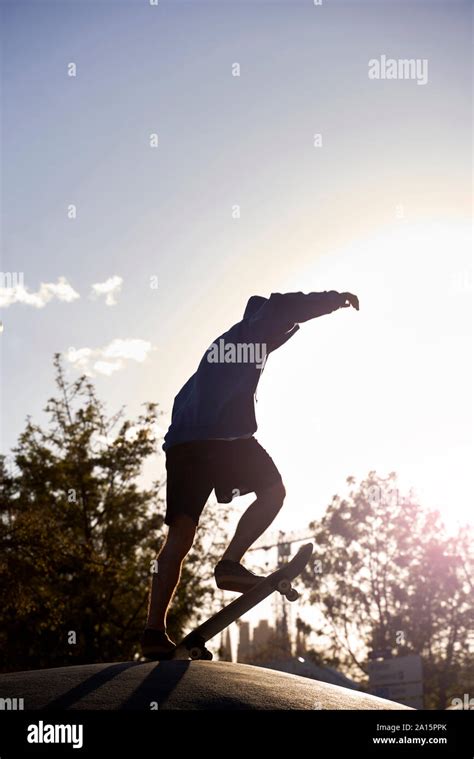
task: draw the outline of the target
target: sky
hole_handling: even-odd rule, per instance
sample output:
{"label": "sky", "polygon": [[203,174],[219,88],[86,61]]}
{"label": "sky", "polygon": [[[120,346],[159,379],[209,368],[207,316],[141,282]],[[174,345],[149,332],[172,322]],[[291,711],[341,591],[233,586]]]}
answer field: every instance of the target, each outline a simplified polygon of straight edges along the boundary
{"label": "sky", "polygon": [[[130,0],[2,1],[1,86],[1,271],[13,275],[1,281],[1,439],[3,453],[14,445],[28,414],[41,423],[45,403],[54,391],[52,356],[61,353],[71,379],[87,370],[111,412],[124,404],[132,417],[146,400],[160,403],[163,432],[169,424],[173,399],[215,337],[241,318],[248,296],[276,292],[337,290],[357,293],[361,312],[346,309],[304,324],[298,335],[268,359],[258,391],[258,438],[280,467],[287,490],[286,503],[273,529],[303,530],[311,519],[321,515],[335,493],[344,494],[346,477],[398,471],[402,490],[413,488],[427,508],[439,508],[450,526],[472,518],[472,440],[471,81],[470,2],[345,2],[326,0],[318,7],[308,0],[197,2]],[[427,78],[369,78],[369,61],[425,60]],[[165,471],[162,453],[147,464],[146,477],[157,477]],[[237,502],[237,515],[248,501]]]}

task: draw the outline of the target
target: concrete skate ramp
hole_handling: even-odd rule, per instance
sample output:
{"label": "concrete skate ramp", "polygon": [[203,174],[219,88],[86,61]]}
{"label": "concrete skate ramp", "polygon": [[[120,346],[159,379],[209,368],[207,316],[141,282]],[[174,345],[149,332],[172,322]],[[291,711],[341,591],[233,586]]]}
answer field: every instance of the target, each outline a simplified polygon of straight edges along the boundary
{"label": "concrete skate ramp", "polygon": [[[24,698],[24,709],[71,710],[149,710],[154,708],[173,710],[385,710],[409,709],[403,705],[356,691],[306,678],[248,665],[225,662],[177,661],[164,662],[130,662],[73,666],[0,675],[0,699]],[[2,702],[3,708],[10,708],[8,702]]]}

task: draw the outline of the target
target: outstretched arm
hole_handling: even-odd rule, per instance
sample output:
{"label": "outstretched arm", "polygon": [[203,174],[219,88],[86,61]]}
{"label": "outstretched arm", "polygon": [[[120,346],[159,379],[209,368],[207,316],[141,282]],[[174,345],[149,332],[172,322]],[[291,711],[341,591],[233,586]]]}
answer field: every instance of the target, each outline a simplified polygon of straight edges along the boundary
{"label": "outstretched arm", "polygon": [[287,332],[293,328],[295,324],[301,323],[325,314],[328,314],[340,308],[352,307],[359,311],[359,302],[357,296],[348,292],[340,293],[336,291],[327,291],[319,293],[314,292],[307,294],[300,292],[283,294],[274,292],[267,301],[257,313],[253,319],[256,327],[258,322],[269,333]]}
{"label": "outstretched arm", "polygon": [[[352,306],[359,311],[359,302],[357,296],[348,292],[340,293],[336,291],[326,291],[320,293],[314,292],[306,294],[300,292],[294,293],[283,294],[277,302],[277,308],[288,318],[295,323],[300,323],[334,311],[340,308]],[[274,297],[272,295],[269,302]]]}

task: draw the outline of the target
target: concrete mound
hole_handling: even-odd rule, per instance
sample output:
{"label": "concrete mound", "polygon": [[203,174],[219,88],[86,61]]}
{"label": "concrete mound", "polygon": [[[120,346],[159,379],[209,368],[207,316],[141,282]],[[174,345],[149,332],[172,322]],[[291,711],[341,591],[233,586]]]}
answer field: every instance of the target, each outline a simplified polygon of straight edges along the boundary
{"label": "concrete mound", "polygon": [[178,660],[166,662],[130,662],[73,666],[0,675],[0,701],[3,709],[18,709],[18,699],[23,699],[24,710],[149,710],[153,709],[170,710],[394,710],[410,708],[397,703],[338,686],[255,666],[225,662],[187,661]]}

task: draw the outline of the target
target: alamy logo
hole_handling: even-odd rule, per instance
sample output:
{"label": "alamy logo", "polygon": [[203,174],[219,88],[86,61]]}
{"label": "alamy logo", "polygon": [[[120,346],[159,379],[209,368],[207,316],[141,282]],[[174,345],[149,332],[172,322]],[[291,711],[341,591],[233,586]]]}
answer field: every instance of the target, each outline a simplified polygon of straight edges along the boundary
{"label": "alamy logo", "polygon": [[32,724],[28,725],[27,741],[32,744],[49,743],[63,743],[72,744],[74,749],[83,747],[83,725],[73,724],[45,724],[42,720],[37,724]]}
{"label": "alamy logo", "polygon": [[24,698],[14,698],[0,698],[0,711],[5,710],[24,710]]}
{"label": "alamy logo", "polygon": [[379,59],[370,59],[368,62],[368,75],[369,79],[382,79],[393,80],[397,79],[412,80],[416,80],[418,85],[425,85],[428,81],[428,59],[392,59],[383,54]]}
{"label": "alamy logo", "polygon": [[11,289],[19,287],[24,288],[24,272],[6,272],[0,271],[0,289]]}
{"label": "alamy logo", "polygon": [[468,693],[463,694],[463,699],[459,698],[453,698],[451,702],[452,706],[459,709],[468,710],[474,710],[474,698],[470,698]]}
{"label": "alamy logo", "polygon": [[218,343],[213,343],[209,348],[207,354],[207,359],[209,363],[252,363],[258,368],[262,368],[265,362],[266,354],[266,343],[226,343],[224,339],[220,338]]}

